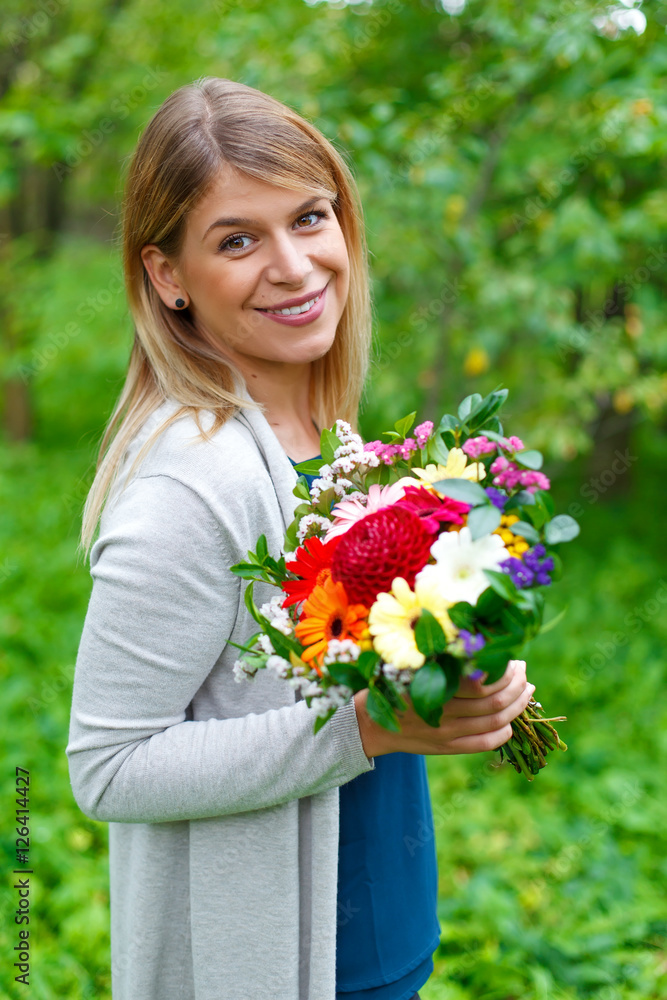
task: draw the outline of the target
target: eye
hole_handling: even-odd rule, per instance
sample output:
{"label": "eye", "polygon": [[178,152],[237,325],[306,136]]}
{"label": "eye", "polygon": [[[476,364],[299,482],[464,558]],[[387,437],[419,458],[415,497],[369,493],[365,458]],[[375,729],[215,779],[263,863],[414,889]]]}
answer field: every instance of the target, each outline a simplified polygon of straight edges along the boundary
{"label": "eye", "polygon": [[219,245],[218,249],[221,251],[227,249],[234,251],[242,250],[248,248],[245,246],[235,246],[231,245],[237,242],[246,239],[250,240],[251,237],[241,234],[237,234],[228,237]]}
{"label": "eye", "polygon": [[[328,213],[323,210],[313,210],[299,217],[297,221],[315,216],[317,218],[328,218]],[[301,228],[312,228],[309,226],[307,227],[298,227]]]}
{"label": "eye", "polygon": [[[247,249],[247,245],[238,245],[240,241],[248,239],[250,242],[253,238],[245,234],[234,234],[224,239],[218,247],[218,251],[228,250],[234,253]],[[297,218],[297,222],[314,217],[316,221],[310,225],[304,226],[298,226],[298,228],[313,228],[321,218],[328,218],[330,214],[325,210],[317,209],[301,215]]]}

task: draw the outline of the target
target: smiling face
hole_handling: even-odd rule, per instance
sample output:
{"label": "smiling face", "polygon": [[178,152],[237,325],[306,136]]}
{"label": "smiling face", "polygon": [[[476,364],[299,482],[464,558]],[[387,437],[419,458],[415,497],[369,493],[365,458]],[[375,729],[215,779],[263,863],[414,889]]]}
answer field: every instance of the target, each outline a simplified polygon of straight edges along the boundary
{"label": "smiling face", "polygon": [[[178,262],[172,267],[154,246],[143,247],[142,258],[164,302],[173,309],[176,298],[185,296],[192,316],[244,374],[285,364],[307,364],[323,356],[331,347],[347,299],[349,287],[349,260],[344,236],[329,199],[306,189],[292,190],[276,186],[229,168],[221,170],[213,185],[188,216],[184,240]],[[274,311],[292,307],[292,300],[311,304],[309,310],[286,316]]]}

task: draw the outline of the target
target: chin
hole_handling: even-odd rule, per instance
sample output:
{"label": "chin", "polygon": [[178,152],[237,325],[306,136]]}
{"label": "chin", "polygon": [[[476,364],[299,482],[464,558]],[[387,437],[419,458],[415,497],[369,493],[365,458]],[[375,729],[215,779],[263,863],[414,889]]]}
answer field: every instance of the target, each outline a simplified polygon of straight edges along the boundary
{"label": "chin", "polygon": [[325,356],[332,348],[335,338],[335,334],[332,336],[322,337],[310,343],[305,343],[301,345],[296,345],[287,358],[281,359],[292,363],[303,364],[316,361]]}

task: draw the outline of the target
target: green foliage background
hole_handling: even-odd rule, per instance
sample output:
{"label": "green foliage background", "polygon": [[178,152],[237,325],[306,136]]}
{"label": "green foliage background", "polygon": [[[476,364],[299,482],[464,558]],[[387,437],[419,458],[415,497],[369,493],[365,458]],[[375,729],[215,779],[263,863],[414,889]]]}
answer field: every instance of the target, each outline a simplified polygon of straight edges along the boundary
{"label": "green foliage background", "polygon": [[[566,577],[551,593],[547,617],[567,606],[566,619],[525,652],[541,701],[552,712],[569,716],[561,729],[571,748],[530,785],[486,755],[428,758],[439,860],[442,940],[423,1000],[657,1000],[667,995],[665,876],[667,713],[662,700],[667,596],[664,531],[665,312],[667,195],[664,188],[667,75],[667,4],[659,0],[614,5],[583,0],[505,0],[360,2],[232,0],[195,5],[134,0],[107,3],[9,0],[1,30],[0,75],[0,285],[3,433],[0,443],[0,645],[3,816],[0,946],[7,971],[16,940],[12,809],[15,765],[31,769],[32,959],[29,991],[4,972],[0,997],[110,998],[107,827],[83,817],[71,796],[65,754],[73,669],[90,587],[88,569],[75,557],[80,515],[103,427],[122,384],[132,336],[114,236],[124,165],[143,126],[168,93],[202,75],[227,76],[267,91],[309,117],[347,156],[361,189],[371,256],[378,345],[362,416],[363,431],[372,436],[410,409],[432,418],[470,392],[509,386],[506,426],[545,452],[559,507],[581,521],[582,537],[565,551]],[[618,28],[619,10],[641,12],[645,29]],[[405,849],[421,850],[425,831],[410,831]]]}

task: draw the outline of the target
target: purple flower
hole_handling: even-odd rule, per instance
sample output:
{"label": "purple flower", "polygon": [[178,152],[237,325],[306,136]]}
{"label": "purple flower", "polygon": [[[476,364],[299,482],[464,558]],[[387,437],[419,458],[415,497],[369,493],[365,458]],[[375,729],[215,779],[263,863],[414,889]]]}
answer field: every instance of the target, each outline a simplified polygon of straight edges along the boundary
{"label": "purple flower", "polygon": [[479,680],[484,675],[484,671],[480,668],[477,668],[468,675],[471,680]]}
{"label": "purple flower", "polygon": [[522,560],[515,557],[511,557],[499,563],[499,568],[510,576],[513,583],[519,588],[526,588],[531,586],[534,581],[535,575],[529,566],[525,565]]}
{"label": "purple flower", "polygon": [[[486,641],[481,634],[474,634],[464,629],[460,629],[458,634],[463,643],[464,652],[467,656],[471,657],[483,647]],[[483,671],[480,671],[480,676]]]}
{"label": "purple flower", "polygon": [[538,543],[524,553],[522,559],[511,557],[500,563],[500,569],[509,575],[515,585],[520,588],[526,588],[536,585],[549,585],[552,581],[548,574],[554,567],[554,561],[552,557],[545,558],[546,552],[544,545]]}
{"label": "purple flower", "polygon": [[500,510],[502,511],[508,497],[502,492],[494,487],[488,487],[484,489],[492,504]]}

